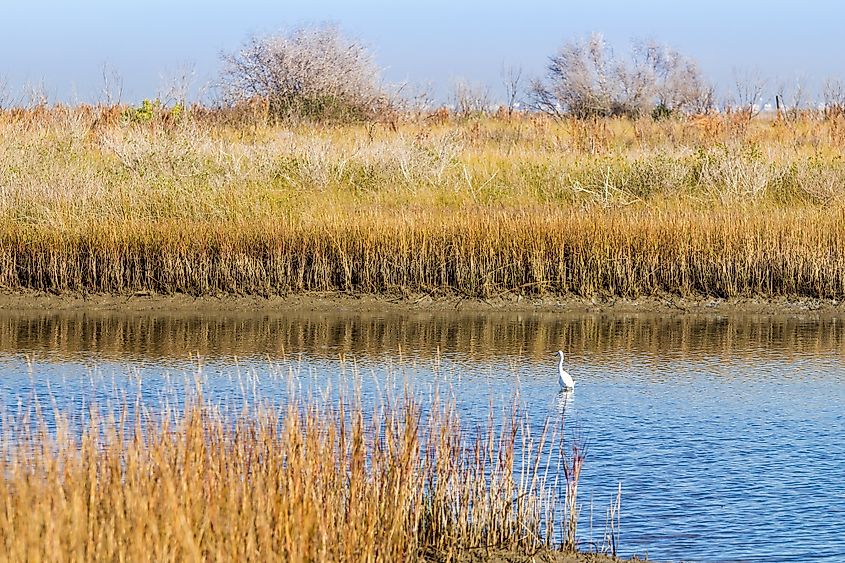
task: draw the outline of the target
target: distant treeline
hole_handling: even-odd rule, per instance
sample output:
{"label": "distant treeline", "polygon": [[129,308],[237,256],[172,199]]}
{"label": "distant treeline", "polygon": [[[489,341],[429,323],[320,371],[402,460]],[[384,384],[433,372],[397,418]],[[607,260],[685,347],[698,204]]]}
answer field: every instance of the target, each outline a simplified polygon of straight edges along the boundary
{"label": "distant treeline", "polygon": [[[845,109],[845,83],[837,79],[828,79],[820,90],[821,99],[811,100],[801,83],[773,83],[754,72],[735,72],[734,88],[717,98],[715,86],[704,77],[696,60],[658,41],[633,41],[625,55],[616,55],[600,33],[567,41],[548,58],[543,77],[527,77],[519,66],[502,68],[500,88],[504,95],[494,99],[488,86],[457,80],[447,103],[435,103],[431,92],[384,82],[372,53],[364,43],[345,34],[336,26],[322,25],[295,29],[286,33],[250,37],[235,51],[222,53],[220,70],[212,85],[217,107],[260,107],[262,116],[278,121],[365,121],[395,119],[396,113],[448,111],[466,117],[498,112],[535,111],[558,117],[589,118],[619,116],[634,118],[646,116],[657,120],[680,115],[706,114],[718,109],[746,113],[750,117],[769,107],[780,116],[795,118],[800,112],[813,109],[840,115]],[[140,118],[159,107],[185,108],[191,73],[185,72],[163,87],[162,93],[135,109]],[[121,79],[115,70],[103,68],[105,105],[119,104]],[[5,83],[0,79],[0,109],[16,105]],[[48,99],[42,90],[33,88],[25,105],[45,105]]]}

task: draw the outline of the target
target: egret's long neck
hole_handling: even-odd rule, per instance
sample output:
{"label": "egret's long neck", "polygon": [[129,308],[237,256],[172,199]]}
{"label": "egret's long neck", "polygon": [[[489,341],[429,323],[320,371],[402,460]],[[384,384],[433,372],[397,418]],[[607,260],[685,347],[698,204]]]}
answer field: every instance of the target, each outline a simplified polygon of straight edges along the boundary
{"label": "egret's long neck", "polygon": [[563,356],[561,355],[559,355],[559,372],[562,372],[563,370]]}

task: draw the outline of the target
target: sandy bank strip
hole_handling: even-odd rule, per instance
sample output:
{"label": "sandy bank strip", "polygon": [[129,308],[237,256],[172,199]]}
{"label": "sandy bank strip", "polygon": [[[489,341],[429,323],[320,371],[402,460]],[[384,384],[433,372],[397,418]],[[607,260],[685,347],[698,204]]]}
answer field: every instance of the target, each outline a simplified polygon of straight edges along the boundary
{"label": "sandy bank strip", "polygon": [[578,297],[558,297],[524,298],[509,296],[486,300],[468,299],[453,297],[432,297],[428,295],[347,295],[334,293],[322,294],[317,293],[270,297],[250,296],[207,296],[138,294],[132,295],[71,294],[57,295],[38,292],[18,292],[0,291],[0,311],[71,311],[76,310],[142,312],[201,312],[240,313],[277,311],[357,313],[445,312],[451,311],[474,312],[602,313],[691,314],[711,314],[794,315],[812,317],[845,316],[845,303],[812,299],[797,300],[753,298],[719,299],[707,298],[695,299],[667,296],[632,299],[586,299]]}

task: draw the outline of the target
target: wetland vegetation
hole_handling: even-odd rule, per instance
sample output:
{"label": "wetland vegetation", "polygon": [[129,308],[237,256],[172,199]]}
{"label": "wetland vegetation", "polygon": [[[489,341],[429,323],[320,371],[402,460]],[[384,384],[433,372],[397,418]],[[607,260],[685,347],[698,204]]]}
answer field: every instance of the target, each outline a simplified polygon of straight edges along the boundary
{"label": "wetland vegetation", "polygon": [[790,121],[754,119],[740,113],[664,120],[617,118],[562,120],[536,115],[458,117],[430,114],[401,115],[394,124],[282,125],[252,114],[250,110],[155,110],[147,121],[133,122],[122,107],[52,107],[0,111],[0,284],[7,289],[86,293],[180,292],[195,295],[279,295],[317,291],[358,294],[422,294],[488,298],[501,295],[623,297],[661,295],[729,297],[743,296],[839,299],[845,294],[845,255],[841,243],[845,224],[843,147],[845,143],[845,116],[808,113]]}
{"label": "wetland vegetation", "polygon": [[[553,423],[535,434],[518,409],[500,418],[491,411],[487,428],[465,428],[450,402],[381,396],[381,405],[363,405],[355,390],[348,399],[291,396],[286,404],[272,409],[248,404],[230,411],[204,403],[200,395],[176,408],[163,405],[152,412],[127,403],[114,414],[92,407],[82,428],[57,412],[48,425],[37,406],[4,419],[0,478],[0,536],[5,556],[12,560],[191,560],[378,561],[457,560],[471,553],[550,553],[560,545],[574,553],[577,515],[560,519],[556,512],[574,509],[577,479],[584,456],[577,445],[563,442],[562,426]],[[559,501],[565,488],[566,507]]]}
{"label": "wetland vegetation", "polygon": [[[188,104],[184,95],[130,105],[110,100],[96,105],[0,104],[0,308],[29,299],[47,309],[67,298],[157,296],[218,298],[238,306],[244,299],[329,297],[321,312],[346,298],[364,298],[356,313],[389,299],[407,307],[397,318],[323,315],[306,307],[283,316],[204,318],[193,301],[189,318],[76,310],[66,315],[14,311],[0,325],[0,354],[25,354],[30,388],[18,372],[3,382],[19,409],[0,416],[0,546],[12,560],[262,560],[319,561],[513,560],[538,555],[554,561],[603,560],[599,551],[617,555],[620,497],[611,502],[603,543],[579,544],[577,494],[584,444],[563,432],[568,395],[554,396],[554,414],[538,426],[514,398],[511,409],[478,425],[479,396],[467,394],[469,414],[436,394],[423,403],[413,388],[364,403],[354,390],[344,399],[325,389],[305,397],[268,378],[281,403],[228,410],[202,398],[202,385],[175,406],[126,403],[125,386],[122,408],[102,411],[64,397],[48,417],[36,394],[51,387],[54,373],[36,374],[31,354],[49,349],[59,363],[139,356],[154,363],[191,354],[233,358],[240,379],[239,354],[277,358],[298,351],[322,378],[336,357],[361,355],[379,365],[403,359],[403,343],[435,367],[420,377],[437,380],[442,350],[489,362],[486,379],[459,363],[474,388],[519,396],[522,375],[540,416],[550,409],[543,365],[550,349],[580,349],[588,406],[605,392],[620,400],[604,410],[620,417],[605,427],[612,449],[643,436],[640,419],[664,432],[664,415],[648,417],[663,396],[671,429],[632,453],[652,452],[628,466],[636,480],[640,464],[663,458],[665,442],[690,444],[692,454],[671,463],[682,487],[694,488],[712,475],[693,464],[719,452],[691,447],[726,432],[717,416],[696,409],[689,390],[711,398],[712,366],[731,361],[749,371],[764,348],[779,356],[842,353],[842,330],[838,318],[747,320],[621,316],[485,318],[451,311],[420,320],[408,315],[407,305],[457,300],[514,303],[612,302],[617,299],[801,301],[836,307],[845,296],[845,89],[831,87],[819,108],[798,104],[761,115],[757,84],[739,87],[740,98],[716,111],[714,93],[691,60],[660,44],[635,44],[629,58],[614,58],[599,35],[566,44],[549,61],[546,76],[525,88],[513,68],[506,74],[507,103],[494,110],[482,94],[463,84],[449,108],[402,102],[387,92],[368,51],[330,27],[248,40],[240,51],[224,55],[220,104]],[[829,401],[840,385],[799,371],[825,406],[792,426],[795,435],[811,437],[814,423],[835,434]],[[93,367],[87,375],[61,379],[68,389],[95,389],[104,381]],[[631,373],[638,374],[645,411],[631,400]],[[731,398],[742,384],[723,377],[721,396]],[[743,477],[754,472],[732,458],[727,466]],[[841,490],[821,480],[826,503]],[[533,100],[530,111],[516,104],[520,90]],[[652,486],[660,463],[633,494]],[[688,416],[701,416],[700,431],[690,433]],[[677,363],[689,377],[678,384]],[[837,475],[836,459],[823,466]]]}

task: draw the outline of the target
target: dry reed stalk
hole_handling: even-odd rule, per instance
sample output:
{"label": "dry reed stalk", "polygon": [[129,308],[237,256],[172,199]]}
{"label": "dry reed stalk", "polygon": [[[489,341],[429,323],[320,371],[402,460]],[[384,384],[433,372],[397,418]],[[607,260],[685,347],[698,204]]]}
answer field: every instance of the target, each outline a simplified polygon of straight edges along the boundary
{"label": "dry reed stalk", "polygon": [[602,544],[602,551],[615,558],[617,557],[620,542],[621,530],[621,501],[622,487],[621,482],[618,485],[616,496],[611,499],[606,515],[604,536]]}
{"label": "dry reed stalk", "polygon": [[546,436],[532,437],[525,418],[516,414],[469,440],[451,405],[431,404],[425,417],[414,400],[390,401],[367,416],[358,400],[349,407],[302,398],[276,412],[264,409],[246,410],[234,419],[199,401],[190,402],[181,413],[165,408],[161,413],[102,418],[93,410],[90,424],[81,432],[71,431],[60,415],[56,429],[19,420],[5,420],[0,450],[0,545],[8,560],[158,560],[413,561],[432,556],[450,557],[470,549],[508,549],[528,553],[552,545],[554,535],[544,535],[554,511],[555,497],[543,475],[551,457]]}
{"label": "dry reed stalk", "polygon": [[668,213],[625,209],[591,213],[546,211],[538,214],[509,213],[485,214],[468,212],[446,225],[441,216],[399,217],[360,217],[309,224],[190,225],[170,223],[96,227],[72,232],[8,226],[0,233],[0,287],[55,292],[130,293],[134,292],[183,293],[194,295],[239,294],[273,295],[308,292],[380,293],[401,294],[409,292],[487,298],[505,294],[639,297],[666,294],[725,297],[748,296],[835,299],[845,297],[845,213],[838,210],[766,210],[752,215],[741,211],[682,212]]}
{"label": "dry reed stalk", "polygon": [[578,486],[586,454],[581,444],[576,439],[571,446],[571,451],[569,455],[565,455],[563,466],[566,487],[565,502],[565,517],[564,540],[563,546],[565,550],[574,552],[577,548],[577,527],[580,514],[580,507],[577,501]]}

